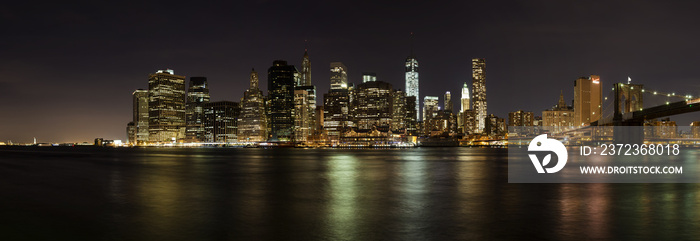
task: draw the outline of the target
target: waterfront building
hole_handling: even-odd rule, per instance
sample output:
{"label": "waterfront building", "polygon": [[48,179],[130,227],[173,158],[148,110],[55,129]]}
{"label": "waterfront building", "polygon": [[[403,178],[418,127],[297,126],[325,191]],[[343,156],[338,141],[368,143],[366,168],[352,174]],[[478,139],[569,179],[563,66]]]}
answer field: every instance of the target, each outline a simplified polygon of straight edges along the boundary
{"label": "waterfront building", "polygon": [[326,94],[324,94],[324,100],[323,113],[324,120],[323,127],[331,141],[336,141],[340,140],[340,135],[354,126],[349,112],[350,106],[350,92],[346,89],[332,89]]}
{"label": "waterfront building", "polygon": [[598,75],[592,75],[588,77],[581,77],[574,81],[574,126],[580,127],[590,125],[590,123],[597,121],[600,119],[602,112],[602,84]]}
{"label": "waterfront building", "polygon": [[458,118],[461,119],[461,124],[459,124],[460,129],[459,132],[465,134],[469,135],[470,134],[474,134],[478,133],[476,126],[477,128],[476,111],[473,109],[468,109],[464,111],[463,111]]}
{"label": "waterfront building", "polygon": [[268,99],[269,101],[268,116],[270,120],[268,123],[270,132],[270,141],[282,141],[284,142],[293,141],[294,135],[294,88],[296,79],[299,73],[293,65],[288,65],[286,61],[282,60],[276,60],[268,70]]}
{"label": "waterfront building", "polygon": [[644,124],[645,126],[645,136],[648,138],[678,138],[677,125],[675,121],[671,121],[670,118],[665,118],[660,120],[652,120],[648,121]]}
{"label": "waterfront building", "polygon": [[267,140],[267,121],[265,107],[265,99],[263,93],[259,88],[259,80],[258,73],[253,69],[250,74],[250,87],[245,91],[240,103],[241,109],[240,118],[238,122],[238,140],[242,142],[261,142]]}
{"label": "waterfront building", "polygon": [[294,129],[294,138],[295,142],[305,142],[312,133],[313,125],[312,120],[313,114],[310,113],[313,109],[309,107],[308,91],[300,89],[296,89],[294,92],[294,122],[295,120]]}
{"label": "waterfront building", "polygon": [[127,144],[134,146],[136,145],[136,136],[137,138],[136,131],[136,124],[132,121],[127,124],[127,130],[126,128],[127,138]]}
{"label": "waterfront building", "polygon": [[[406,125],[407,118],[407,114],[406,92],[399,90],[394,90],[393,93],[392,113],[391,132],[395,133],[407,134]],[[409,109],[413,109],[413,105],[411,105]]]}
{"label": "waterfront building", "polygon": [[175,75],[173,70],[168,69],[166,70],[158,70],[156,73],[149,75],[149,102],[148,106],[149,110],[149,122],[148,126],[149,132],[149,142],[154,144],[180,142],[184,141],[186,124],[185,117],[185,76]]}
{"label": "waterfront building", "polygon": [[207,80],[207,77],[190,77],[189,85],[187,93],[186,112],[186,142],[201,142],[205,141],[204,118],[204,104],[209,103],[210,97]]}
{"label": "waterfront building", "polygon": [[508,116],[508,126],[533,126],[534,124],[534,113],[532,112],[528,112],[521,110],[519,110],[514,112],[510,112]]}
{"label": "waterfront building", "polygon": [[148,129],[149,121],[149,94],[147,90],[137,89],[132,93],[133,99],[133,120],[134,126],[133,135],[129,135],[129,144],[134,145],[146,145],[149,140],[149,127]]}
{"label": "waterfront building", "polygon": [[493,137],[503,137],[507,133],[507,129],[505,120],[496,116],[493,114],[489,114],[485,120],[485,133],[490,136]]}
{"label": "waterfront building", "polygon": [[424,121],[425,135],[430,136],[435,136],[452,135],[456,133],[456,118],[455,114],[450,111],[444,110],[437,110],[432,118],[428,118],[428,119]]}
{"label": "waterfront building", "polygon": [[206,142],[223,143],[238,142],[237,133],[237,121],[239,117],[241,109],[239,103],[228,101],[220,101],[216,102],[204,103],[205,137]]}
{"label": "waterfront building", "polygon": [[382,81],[370,81],[358,85],[352,92],[351,104],[353,121],[357,132],[365,132],[375,129],[381,132],[387,132],[391,130],[394,116],[393,109],[394,102],[392,85]]}
{"label": "waterfront building", "polygon": [[700,121],[693,121],[695,122],[691,122],[690,126],[691,130],[691,138],[700,138]]}
{"label": "waterfront building", "polygon": [[416,96],[409,96],[405,92],[405,119],[404,123],[406,132],[405,130],[406,135],[414,136],[418,136],[420,131],[419,125],[416,116],[416,109],[414,107],[416,102],[418,102]]}
{"label": "waterfront building", "polygon": [[574,122],[574,111],[572,107],[566,104],[565,100],[564,102],[563,92],[562,92],[559,99],[558,104],[551,108],[546,110],[542,112],[543,123],[543,127],[547,128],[553,133],[554,133],[573,128]]}
{"label": "waterfront building", "polygon": [[487,106],[486,93],[485,76],[486,72],[485,63],[485,59],[481,58],[473,58],[472,61],[472,78],[473,84],[472,93],[472,97],[474,104],[474,109],[476,113],[476,132],[481,133],[484,131],[487,114]]}

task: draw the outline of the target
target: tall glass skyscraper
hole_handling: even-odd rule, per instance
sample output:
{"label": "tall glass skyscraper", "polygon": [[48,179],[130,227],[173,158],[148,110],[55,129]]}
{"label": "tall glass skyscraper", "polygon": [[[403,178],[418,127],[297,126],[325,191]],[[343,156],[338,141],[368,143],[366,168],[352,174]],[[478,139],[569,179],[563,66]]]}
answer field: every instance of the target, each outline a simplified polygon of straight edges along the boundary
{"label": "tall glass skyscraper", "polygon": [[186,142],[205,142],[204,115],[204,104],[209,103],[210,97],[207,80],[207,77],[190,77],[189,85],[187,93],[186,114],[186,120],[187,124],[186,129]]}
{"label": "tall glass skyscraper", "polygon": [[157,144],[164,143],[181,142],[185,137],[186,120],[185,115],[185,76],[175,75],[173,70],[160,70],[149,76],[149,142]]}
{"label": "tall glass skyscraper", "polygon": [[286,61],[282,60],[276,60],[268,70],[268,90],[269,108],[268,110],[270,122],[269,124],[271,133],[270,141],[293,141],[294,117],[294,95],[295,75],[299,75],[297,69],[292,65],[288,65]]}
{"label": "tall glass skyscraper", "polygon": [[[411,50],[411,55],[406,59],[405,68],[405,76],[406,96],[414,96],[419,100],[419,81],[418,66],[418,62],[412,52]],[[416,102],[416,107],[415,105],[416,113],[416,119],[420,122],[420,103]]]}
{"label": "tall glass skyscraper", "polygon": [[485,74],[486,73],[485,66],[485,59],[481,58],[473,58],[472,61],[472,74],[473,88],[472,90],[473,94],[472,98],[474,103],[474,109],[476,113],[476,121],[475,132],[482,133],[486,125],[485,123],[487,115],[487,102],[486,97]]}

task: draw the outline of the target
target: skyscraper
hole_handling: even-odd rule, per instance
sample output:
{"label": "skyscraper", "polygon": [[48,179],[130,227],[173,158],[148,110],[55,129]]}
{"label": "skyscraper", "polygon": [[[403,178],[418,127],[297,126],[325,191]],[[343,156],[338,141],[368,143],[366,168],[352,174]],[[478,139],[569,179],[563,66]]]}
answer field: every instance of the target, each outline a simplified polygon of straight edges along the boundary
{"label": "skyscraper", "polygon": [[[411,46],[411,54],[407,58],[405,64],[405,78],[406,96],[414,96],[419,100],[419,76],[418,72],[419,70],[418,66],[418,62],[413,53],[413,49]],[[417,100],[415,108],[416,110],[416,117],[417,121],[420,121],[420,104]]]}
{"label": "skyscraper", "polygon": [[424,97],[423,112],[423,120],[424,122],[428,120],[436,115],[439,109],[438,103],[440,99],[436,96],[426,96]]}
{"label": "skyscraper", "polygon": [[185,128],[186,124],[185,115],[185,76],[175,75],[173,70],[168,69],[166,70],[158,70],[156,73],[149,76],[149,142],[157,144],[160,143],[171,143],[176,141],[181,142],[185,137]]}
{"label": "skyscraper", "polygon": [[210,99],[208,85],[206,77],[190,77],[189,85],[187,93],[186,112],[186,142],[201,142],[205,141],[204,118],[204,104],[209,103]]}
{"label": "skyscraper", "polygon": [[336,141],[340,139],[340,135],[353,125],[349,113],[350,92],[346,89],[332,89],[326,94],[324,94],[324,103],[323,110],[324,122],[323,127],[331,141]]}
{"label": "skyscraper", "polygon": [[462,89],[461,96],[461,108],[460,112],[463,112],[470,109],[470,99],[468,86],[466,82],[465,82]]}
{"label": "skyscraper", "polygon": [[583,126],[588,125],[592,122],[599,120],[602,113],[602,85],[600,82],[600,77],[596,75],[592,75],[589,77],[581,77],[574,81],[574,126],[580,127]]}
{"label": "skyscraper", "polygon": [[310,86],[311,84],[311,66],[310,59],[308,53],[308,52],[305,48],[305,52],[303,56],[302,61],[301,68],[302,66],[300,82],[297,86]]}
{"label": "skyscraper", "polygon": [[307,141],[307,138],[314,133],[315,126],[316,104],[316,87],[311,82],[311,70],[310,59],[306,49],[302,61],[302,71],[300,74],[300,80],[295,88],[294,94],[295,110],[295,118],[294,135],[297,142]]}
{"label": "skyscraper", "polygon": [[357,131],[361,132],[374,130],[375,129],[382,132],[389,132],[392,126],[393,116],[393,88],[391,84],[381,81],[372,81],[360,84],[352,92],[352,115]]}
{"label": "skyscraper", "polygon": [[485,83],[485,76],[486,72],[485,67],[485,59],[481,58],[472,59],[472,74],[473,88],[472,90],[473,94],[472,98],[474,102],[474,109],[476,113],[476,132],[481,133],[484,131],[487,114],[486,88]]}
{"label": "skyscraper", "polygon": [[294,94],[295,76],[298,72],[293,65],[288,65],[286,61],[282,60],[276,60],[268,70],[268,92],[269,106],[268,113],[270,120],[269,124],[271,133],[270,141],[293,141],[294,117]]}
{"label": "skyscraper", "polygon": [[241,108],[240,119],[238,123],[238,140],[244,142],[261,142],[267,140],[267,126],[265,114],[265,103],[264,96],[258,85],[259,82],[258,73],[253,69],[250,74],[250,88],[244,92],[244,95],[241,100]]}
{"label": "skyscraper", "polygon": [[451,95],[450,91],[447,91],[444,96],[444,110],[450,112],[452,112],[453,107],[452,98],[451,100]]}
{"label": "skyscraper", "polygon": [[340,62],[334,62],[330,63],[330,70],[331,74],[330,76],[331,90],[342,89],[347,89],[348,85],[347,67],[344,64]]}
{"label": "skyscraper", "polygon": [[237,134],[237,122],[240,112],[240,107],[239,103],[228,101],[219,101],[217,102],[211,102],[203,104],[204,112],[204,124],[206,140],[208,142],[229,143],[238,141]]}
{"label": "skyscraper", "polygon": [[294,92],[294,138],[295,142],[305,142],[312,133],[313,127],[313,113],[309,113],[315,110],[309,106],[309,92],[305,90],[301,89],[295,89]]}
{"label": "skyscraper", "polygon": [[135,137],[133,138],[135,142],[129,144],[136,145],[143,145],[147,144],[149,135],[149,128],[148,130],[149,122],[149,95],[147,90],[138,89],[133,92],[133,113],[134,131]]}

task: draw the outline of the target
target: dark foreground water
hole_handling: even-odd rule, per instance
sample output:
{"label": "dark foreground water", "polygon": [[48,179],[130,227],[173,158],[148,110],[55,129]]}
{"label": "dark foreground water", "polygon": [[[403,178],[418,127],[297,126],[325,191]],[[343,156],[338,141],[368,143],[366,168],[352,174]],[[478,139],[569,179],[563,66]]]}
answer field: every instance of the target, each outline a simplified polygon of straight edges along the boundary
{"label": "dark foreground water", "polygon": [[503,149],[457,148],[424,148],[392,150],[283,149],[118,149],[36,147],[32,148],[0,148],[0,240],[316,240],[670,240],[700,239],[700,186],[695,184],[507,184],[507,151]]}

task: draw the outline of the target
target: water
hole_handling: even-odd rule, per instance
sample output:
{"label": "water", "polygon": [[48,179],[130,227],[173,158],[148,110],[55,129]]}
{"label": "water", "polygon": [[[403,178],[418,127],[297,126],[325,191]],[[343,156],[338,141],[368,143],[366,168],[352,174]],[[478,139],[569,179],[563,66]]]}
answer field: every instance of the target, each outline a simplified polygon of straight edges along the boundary
{"label": "water", "polygon": [[426,148],[382,150],[299,149],[114,149],[46,147],[0,147],[0,236],[2,240],[516,240],[687,240],[700,238],[700,187],[695,184],[507,184],[507,151],[503,149],[463,148]]}

